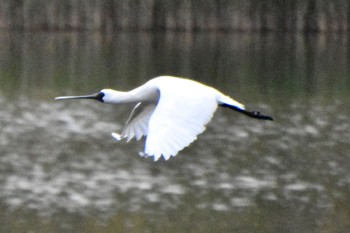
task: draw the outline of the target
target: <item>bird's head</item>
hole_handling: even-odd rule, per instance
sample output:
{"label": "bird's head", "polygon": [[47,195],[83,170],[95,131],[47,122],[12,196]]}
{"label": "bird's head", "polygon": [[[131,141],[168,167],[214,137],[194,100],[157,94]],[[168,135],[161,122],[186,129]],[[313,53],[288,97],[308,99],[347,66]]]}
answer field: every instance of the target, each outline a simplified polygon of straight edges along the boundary
{"label": "bird's head", "polygon": [[118,91],[110,89],[102,89],[102,90],[94,94],[89,95],[77,96],[66,96],[56,97],[55,100],[79,99],[91,99],[99,101],[103,103],[117,104],[122,103],[135,102],[135,97],[127,92]]}
{"label": "bird's head", "polygon": [[96,93],[90,95],[74,96],[64,96],[56,97],[55,100],[60,100],[77,99],[91,99],[99,101],[104,103],[105,102],[110,102],[112,98],[113,94],[114,91],[110,89],[104,89]]}

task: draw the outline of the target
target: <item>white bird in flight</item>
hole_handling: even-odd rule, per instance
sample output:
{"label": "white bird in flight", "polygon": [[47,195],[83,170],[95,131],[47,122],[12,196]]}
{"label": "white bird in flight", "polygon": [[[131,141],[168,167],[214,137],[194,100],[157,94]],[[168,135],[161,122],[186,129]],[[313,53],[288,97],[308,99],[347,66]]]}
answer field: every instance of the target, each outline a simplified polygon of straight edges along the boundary
{"label": "white bird in flight", "polygon": [[213,88],[192,80],[183,78],[168,76],[160,76],[150,80],[143,85],[127,92],[104,89],[95,94],[82,96],[68,96],[56,97],[55,100],[79,99],[94,99],[104,103],[116,104],[127,103],[136,103],[121,134],[112,133],[112,136],[118,141],[124,139],[128,142],[134,137],[138,140],[143,136],[147,136],[145,144],[144,152],[139,153],[143,156],[153,156],[155,162],[162,156],[166,160],[177,155],[178,152],[186,147],[196,140],[198,135],[203,132],[218,106],[229,108],[236,111],[251,117],[264,120],[273,120],[272,117],[260,114],[260,112],[245,110],[245,106],[230,97]]}

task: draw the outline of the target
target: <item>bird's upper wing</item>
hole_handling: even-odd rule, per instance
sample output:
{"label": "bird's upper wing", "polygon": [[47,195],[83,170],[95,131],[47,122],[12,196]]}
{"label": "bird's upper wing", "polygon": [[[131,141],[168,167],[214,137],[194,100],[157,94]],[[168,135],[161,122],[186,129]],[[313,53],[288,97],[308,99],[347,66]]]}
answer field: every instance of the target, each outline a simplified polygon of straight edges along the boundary
{"label": "bird's upper wing", "polygon": [[125,138],[126,138],[127,142],[128,142],[135,137],[138,141],[142,136],[146,136],[148,133],[148,123],[151,116],[153,112],[156,107],[156,104],[147,103],[143,103],[139,102],[134,108],[131,113],[123,131],[121,135],[119,135],[115,133],[112,134],[112,136],[119,140]]}
{"label": "bird's upper wing", "polygon": [[149,156],[154,156],[154,160],[158,160],[162,156],[166,160],[173,156],[196,139],[198,134],[202,133],[205,129],[205,125],[210,121],[217,107],[216,93],[213,89],[195,82],[186,81],[186,82],[163,83],[158,86],[160,94],[158,104],[149,121],[148,130],[148,134],[145,147],[145,153]]}

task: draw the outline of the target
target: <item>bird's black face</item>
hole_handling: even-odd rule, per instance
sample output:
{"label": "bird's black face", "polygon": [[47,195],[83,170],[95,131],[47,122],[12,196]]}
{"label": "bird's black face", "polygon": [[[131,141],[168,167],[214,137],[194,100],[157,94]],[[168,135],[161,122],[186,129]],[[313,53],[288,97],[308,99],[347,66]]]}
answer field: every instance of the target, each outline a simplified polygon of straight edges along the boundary
{"label": "bird's black face", "polygon": [[106,95],[102,92],[100,92],[96,94],[95,99],[101,102],[105,102],[103,100],[103,97]]}

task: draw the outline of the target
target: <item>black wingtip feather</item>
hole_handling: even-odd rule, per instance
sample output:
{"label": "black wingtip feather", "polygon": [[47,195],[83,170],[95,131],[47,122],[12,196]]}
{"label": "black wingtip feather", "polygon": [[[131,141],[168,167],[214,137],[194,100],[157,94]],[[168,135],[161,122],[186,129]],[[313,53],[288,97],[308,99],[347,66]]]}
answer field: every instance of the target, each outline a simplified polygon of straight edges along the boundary
{"label": "black wingtip feather", "polygon": [[242,109],[238,108],[238,107],[226,104],[223,104],[220,106],[225,107],[226,107],[241,113],[250,117],[262,120],[268,120],[273,121],[273,118],[270,116],[264,115],[257,111],[249,111]]}

